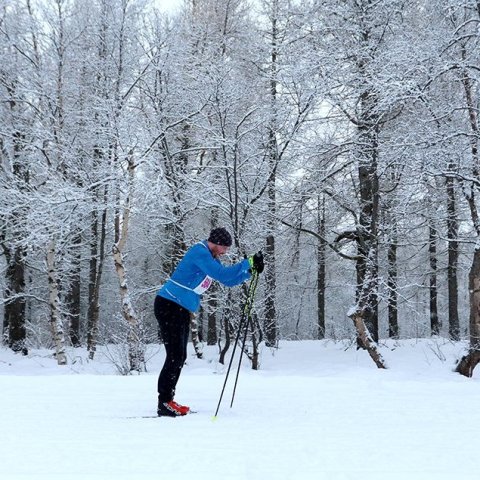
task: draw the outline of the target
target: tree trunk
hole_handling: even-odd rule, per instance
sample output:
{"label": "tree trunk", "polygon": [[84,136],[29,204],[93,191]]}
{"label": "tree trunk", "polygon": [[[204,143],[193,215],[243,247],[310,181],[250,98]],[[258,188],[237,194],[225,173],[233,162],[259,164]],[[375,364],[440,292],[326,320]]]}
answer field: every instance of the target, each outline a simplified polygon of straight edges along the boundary
{"label": "tree trunk", "polygon": [[77,347],[81,347],[80,320],[80,303],[81,281],[81,270],[80,257],[81,237],[79,233],[74,240],[74,247],[72,263],[72,277],[66,297],[66,302],[68,307],[69,321],[69,336],[72,346]]}
{"label": "tree trunk", "polygon": [[[89,299],[87,317],[87,348],[89,352],[89,358],[93,359],[96,351],[96,347],[98,339],[98,335],[100,288],[105,257],[105,246],[106,232],[107,210],[104,206],[102,213],[100,227],[100,237],[99,234],[98,214],[95,210],[92,214],[90,249],[89,278]],[[106,205],[108,194],[108,187],[104,188],[104,205]]]}
{"label": "tree trunk", "polygon": [[371,270],[367,270],[363,281],[362,288],[359,294],[358,300],[354,310],[349,315],[353,322],[357,332],[357,344],[362,348],[366,349],[378,368],[387,368],[386,364],[381,355],[376,348],[375,342],[372,338],[364,320],[364,315],[370,299],[370,292],[377,281],[375,265],[367,260],[367,264],[370,265]]}
{"label": "tree trunk", "polygon": [[65,337],[62,318],[60,317],[58,283],[56,273],[56,262],[55,241],[51,240],[48,246],[46,260],[48,275],[49,296],[50,316],[50,324],[56,351],[56,357],[58,365],[67,365],[67,360],[65,348]]}
{"label": "tree trunk", "polygon": [[95,354],[98,334],[99,305],[100,275],[99,263],[103,263],[103,259],[99,257],[98,218],[98,211],[92,211],[91,227],[90,250],[89,273],[88,300],[87,323],[87,349],[89,352],[89,358],[93,359]]}
{"label": "tree trunk", "polygon": [[202,359],[203,355],[200,341],[199,340],[198,329],[198,325],[197,318],[195,314],[191,312],[190,316],[190,320],[191,334],[192,342],[197,358]]}
{"label": "tree trunk", "polygon": [[326,235],[325,220],[325,200],[322,204],[322,208],[320,208],[320,197],[319,195],[318,210],[318,223],[319,235],[317,247],[317,328],[318,326],[317,335],[317,339],[325,339],[325,333],[326,323],[325,314],[326,277],[326,243],[325,239]]}
{"label": "tree trunk", "polygon": [[[207,345],[215,345],[218,343],[217,326],[217,314],[218,302],[217,293],[218,289],[216,284],[214,282],[208,292],[206,313],[207,317]],[[218,208],[213,208],[210,212],[210,229],[216,228],[218,221]],[[214,153],[214,161],[216,164],[216,156]]]}
{"label": "tree trunk", "polygon": [[218,343],[220,350],[219,363],[225,364],[225,357],[230,347],[231,343],[231,337],[233,330],[231,324],[230,319],[232,315],[232,311],[231,307],[233,304],[232,292],[230,289],[227,294],[226,309],[225,307],[224,314],[223,319],[222,319],[224,327],[225,343],[222,349],[219,336]]}
{"label": "tree trunk", "polygon": [[217,297],[216,293],[217,289],[215,283],[209,290],[208,294],[207,307],[207,345],[216,345],[218,341],[217,330],[216,309],[217,311]]}
{"label": "tree trunk", "polygon": [[359,258],[356,263],[357,277],[357,302],[361,298],[365,283],[368,270],[375,276],[371,282],[371,288],[365,301],[364,312],[362,316],[367,328],[377,343],[379,338],[378,319],[378,298],[377,294],[378,284],[378,261],[376,229],[376,221],[378,210],[375,212],[371,209],[374,202],[369,193],[370,188],[364,184],[371,184],[371,177],[376,175],[365,167],[360,167],[359,174],[363,201],[362,201],[360,229],[358,245]]}
{"label": "tree trunk", "polygon": [[429,234],[429,260],[430,268],[429,291],[430,315],[430,319],[431,335],[439,335],[441,327],[438,314],[438,304],[437,300],[438,296],[437,285],[437,233],[434,225],[433,224],[433,219],[430,219]]}
{"label": "tree trunk", "polygon": [[122,307],[122,315],[129,326],[129,332],[127,337],[127,341],[129,349],[129,357],[130,371],[142,371],[145,362],[144,355],[144,351],[140,336],[140,327],[137,315],[132,304],[128,285],[126,272],[124,264],[124,257],[120,249],[123,245],[118,241],[113,247],[112,251],[114,260],[115,268],[119,282],[121,303]]}
{"label": "tree trunk", "polygon": [[247,325],[247,329],[250,324],[251,328],[251,335],[252,349],[252,353],[250,357],[252,368],[254,370],[260,370],[259,351],[259,340],[256,334],[256,330],[253,325],[254,323],[258,323],[258,319],[254,318],[253,313],[251,318]]}
{"label": "tree trunk", "polygon": [[20,352],[25,355],[29,354],[26,345],[26,306],[24,294],[25,290],[25,275],[24,252],[21,247],[15,247],[12,252],[7,248],[5,248],[7,262],[6,277],[6,284],[5,297],[6,301],[4,309],[4,327],[8,333],[8,346],[15,352]]}
{"label": "tree trunk", "polygon": [[357,278],[358,282],[357,291],[363,291],[368,271],[370,289],[367,298],[361,301],[366,301],[362,318],[376,343],[379,338],[378,311],[378,234],[377,229],[379,213],[379,185],[377,168],[378,144],[377,120],[375,116],[370,116],[375,105],[376,99],[374,92],[367,92],[361,96],[362,111],[366,112],[360,123],[358,130],[358,170],[360,201],[360,209],[358,235],[358,250],[360,258],[357,262]]}
{"label": "tree trunk", "polygon": [[449,335],[452,340],[459,340],[460,336],[460,331],[458,311],[458,283],[457,278],[458,256],[458,222],[456,210],[454,179],[447,176],[447,224],[448,246],[448,266],[447,270],[448,286],[448,306],[449,328]]}
{"label": "tree trunk", "polygon": [[[477,234],[477,245],[475,249],[472,265],[469,274],[469,285],[470,317],[469,321],[470,331],[470,346],[468,354],[462,358],[457,366],[456,371],[464,376],[471,377],[476,366],[480,361],[480,249],[478,243],[480,236],[480,220],[479,215],[475,201],[474,190],[477,187],[472,186],[472,193],[465,195],[469,206],[472,222]],[[471,135],[469,136],[471,153],[473,177],[478,181],[480,177],[480,167],[478,145],[479,132],[478,119],[477,101],[475,100],[473,83],[465,69],[462,76],[462,81],[464,88],[471,131]],[[462,49],[462,61],[466,62],[466,50],[464,46]]]}
{"label": "tree trunk", "polygon": [[398,309],[398,303],[397,280],[398,275],[397,260],[397,238],[396,225],[392,225],[393,230],[392,237],[389,242],[387,254],[388,267],[387,278],[387,286],[388,292],[387,296],[388,314],[389,338],[399,338]]}
{"label": "tree trunk", "polygon": [[270,59],[270,117],[268,129],[268,146],[269,172],[267,192],[268,196],[268,207],[270,214],[267,221],[268,234],[266,239],[265,298],[265,318],[264,322],[265,344],[271,348],[277,346],[278,336],[278,328],[276,314],[275,295],[276,297],[276,270],[275,231],[276,223],[275,219],[276,205],[276,171],[279,160],[279,156],[277,138],[277,108],[278,82],[277,78],[278,60],[278,51],[279,33],[277,24],[279,12],[278,0],[274,0],[271,5],[271,14],[270,18],[271,22]]}
{"label": "tree trunk", "polygon": [[128,238],[132,196],[135,166],[132,156],[130,154],[127,158],[128,166],[127,172],[128,176],[128,194],[123,205],[118,206],[115,218],[115,238],[116,242],[112,249],[115,268],[119,282],[120,294],[122,309],[122,315],[129,326],[129,333],[127,339],[129,350],[130,371],[142,371],[145,362],[144,353],[144,349],[140,334],[140,323],[136,312],[132,304],[130,292],[128,285],[123,252]]}
{"label": "tree trunk", "polygon": [[226,315],[223,320],[224,324],[225,338],[225,343],[223,348],[221,348],[220,343],[220,338],[219,341],[220,353],[219,358],[219,362],[223,365],[225,365],[225,357],[230,347],[231,341],[230,328],[230,324],[228,319]]}
{"label": "tree trunk", "polygon": [[462,358],[456,368],[456,371],[464,376],[471,377],[476,366],[480,361],[480,246],[475,249],[473,261],[469,274],[470,322],[470,344],[468,354]]}
{"label": "tree trunk", "polygon": [[[27,356],[28,352],[26,345],[26,316],[25,285],[25,250],[21,246],[8,246],[8,239],[2,234],[1,238],[7,264],[6,275],[6,302],[4,310],[4,326],[8,324],[8,345],[15,352],[20,352]],[[16,183],[18,181],[20,190],[24,190],[30,182],[30,172],[23,156],[23,151],[28,143],[25,138],[25,134],[16,129],[12,134],[13,144],[12,173]],[[8,102],[13,119],[17,114],[17,100],[16,82],[13,82],[6,87],[10,98]],[[20,231],[13,232],[13,240],[17,241],[24,234]],[[21,226],[23,218],[15,218],[15,223]],[[24,211],[19,216],[23,217]]]}
{"label": "tree trunk", "polygon": [[196,323],[197,325],[197,331],[198,341],[202,343],[204,342],[204,338],[205,338],[204,334],[205,316],[205,308],[201,307],[197,317]]}
{"label": "tree trunk", "polygon": [[264,326],[265,334],[265,344],[269,347],[276,347],[278,339],[278,328],[276,318],[275,297],[276,283],[275,260],[275,241],[273,235],[268,235],[267,237],[265,281],[266,289],[265,305],[266,305]]}
{"label": "tree trunk", "polygon": [[357,336],[359,340],[367,351],[379,369],[387,369],[386,364],[380,353],[377,349],[374,342],[369,333],[366,327],[362,317],[361,313],[355,312],[351,317],[357,331]]}

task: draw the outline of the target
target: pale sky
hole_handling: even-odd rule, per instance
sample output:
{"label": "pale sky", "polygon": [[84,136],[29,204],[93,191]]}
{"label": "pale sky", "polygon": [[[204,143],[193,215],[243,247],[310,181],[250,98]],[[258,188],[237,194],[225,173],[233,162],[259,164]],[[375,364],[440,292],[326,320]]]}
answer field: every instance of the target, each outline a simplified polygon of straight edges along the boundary
{"label": "pale sky", "polygon": [[182,0],[156,0],[155,2],[162,11],[168,12],[172,12],[182,4]]}

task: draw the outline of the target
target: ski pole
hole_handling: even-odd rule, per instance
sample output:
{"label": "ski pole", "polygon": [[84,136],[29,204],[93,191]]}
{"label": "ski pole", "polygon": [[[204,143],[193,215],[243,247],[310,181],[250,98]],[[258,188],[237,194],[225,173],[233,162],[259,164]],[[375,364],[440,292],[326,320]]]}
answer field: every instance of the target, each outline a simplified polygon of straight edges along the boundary
{"label": "ski pole", "polygon": [[[216,418],[218,413],[228,379],[230,371],[233,361],[236,349],[242,329],[244,323],[247,318],[249,318],[251,307],[253,303],[253,297],[255,293],[256,287],[258,280],[258,273],[254,272],[247,294],[247,298],[237,333],[232,353],[227,370],[225,379],[219,400],[214,416],[214,420]],[[247,325],[248,327],[248,320]]]}
{"label": "ski pole", "polygon": [[251,309],[253,305],[253,299],[255,294],[258,281],[258,274],[256,271],[254,281],[255,279],[255,284],[253,288],[251,300],[250,304],[248,308],[247,319],[240,353],[240,357],[237,369],[231,401],[230,408],[232,408],[236,391],[239,376],[243,355],[245,351],[245,347],[248,333],[249,327],[252,324],[251,319]]}

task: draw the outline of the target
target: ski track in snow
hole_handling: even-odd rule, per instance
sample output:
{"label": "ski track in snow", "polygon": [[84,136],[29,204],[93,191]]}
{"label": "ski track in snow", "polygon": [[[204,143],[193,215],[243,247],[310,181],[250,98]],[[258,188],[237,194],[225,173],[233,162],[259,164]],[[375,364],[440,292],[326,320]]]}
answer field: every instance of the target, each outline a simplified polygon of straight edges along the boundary
{"label": "ski track in snow", "polygon": [[192,348],[177,389],[177,401],[189,405],[199,413],[180,418],[141,418],[156,413],[156,377],[164,359],[163,349],[156,346],[147,367],[149,371],[140,375],[119,376],[111,363],[99,353],[95,361],[87,361],[86,351],[69,349],[70,365],[58,367],[48,351],[37,351],[25,358],[0,347],[0,477],[4,480],[154,479],[159,480],[275,479],[376,480],[478,480],[478,432],[480,425],[480,376],[478,370],[473,379],[467,379],[451,371],[465,346],[439,339],[386,342],[380,351],[390,365],[388,370],[378,370],[365,352],[346,347],[346,343],[325,341],[281,342],[278,351],[263,347],[260,371],[253,371],[243,362],[233,408],[229,407],[235,373],[233,368],[218,416],[212,419],[225,377],[225,368],[217,363],[217,348],[205,348],[205,361],[194,358]]}

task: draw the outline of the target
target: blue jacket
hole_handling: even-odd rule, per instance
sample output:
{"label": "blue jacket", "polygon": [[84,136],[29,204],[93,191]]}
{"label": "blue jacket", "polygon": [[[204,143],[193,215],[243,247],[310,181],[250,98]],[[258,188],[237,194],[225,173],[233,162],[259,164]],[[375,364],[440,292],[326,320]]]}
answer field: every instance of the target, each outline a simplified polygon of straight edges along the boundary
{"label": "blue jacket", "polygon": [[200,304],[201,294],[208,289],[212,282],[212,280],[216,280],[227,286],[232,287],[237,285],[250,278],[251,274],[249,268],[249,261],[246,259],[232,266],[223,266],[220,261],[213,256],[208,248],[207,241],[203,241],[194,245],[187,251],[169,279],[160,289],[156,294],[162,297],[175,302],[190,311],[195,313],[199,308]]}

